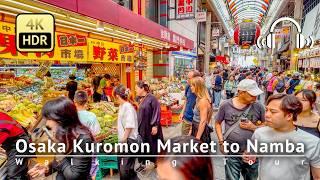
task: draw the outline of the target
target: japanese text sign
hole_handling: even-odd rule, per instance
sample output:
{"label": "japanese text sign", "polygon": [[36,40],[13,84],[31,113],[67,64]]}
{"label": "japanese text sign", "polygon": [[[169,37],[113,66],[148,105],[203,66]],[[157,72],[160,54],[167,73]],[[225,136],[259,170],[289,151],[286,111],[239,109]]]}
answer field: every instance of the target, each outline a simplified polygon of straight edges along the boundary
{"label": "japanese text sign", "polygon": [[194,18],[195,16],[195,0],[176,0],[176,19],[185,19]]}
{"label": "japanese text sign", "polygon": [[89,53],[88,60],[92,62],[104,62],[123,63],[133,63],[132,53],[128,53],[122,54],[120,52],[120,46],[119,44],[105,41],[88,38],[88,45]]}

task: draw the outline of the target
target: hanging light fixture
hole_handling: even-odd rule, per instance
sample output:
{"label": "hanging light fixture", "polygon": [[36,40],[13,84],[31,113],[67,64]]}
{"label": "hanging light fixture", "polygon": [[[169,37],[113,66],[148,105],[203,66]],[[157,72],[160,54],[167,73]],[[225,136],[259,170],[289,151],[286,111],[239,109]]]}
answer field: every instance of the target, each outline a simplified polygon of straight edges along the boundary
{"label": "hanging light fixture", "polygon": [[104,26],[103,22],[102,22],[98,20],[97,19],[96,29],[99,31],[104,31]]}

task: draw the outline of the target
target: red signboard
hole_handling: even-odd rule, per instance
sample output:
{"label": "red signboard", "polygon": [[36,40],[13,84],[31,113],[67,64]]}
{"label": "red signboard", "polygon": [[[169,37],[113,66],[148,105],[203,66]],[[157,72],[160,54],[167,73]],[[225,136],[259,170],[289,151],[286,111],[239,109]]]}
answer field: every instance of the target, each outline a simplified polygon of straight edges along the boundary
{"label": "red signboard", "polygon": [[195,10],[194,12],[195,5],[195,1],[193,0],[176,0],[176,19],[183,19],[194,18],[195,16]]}

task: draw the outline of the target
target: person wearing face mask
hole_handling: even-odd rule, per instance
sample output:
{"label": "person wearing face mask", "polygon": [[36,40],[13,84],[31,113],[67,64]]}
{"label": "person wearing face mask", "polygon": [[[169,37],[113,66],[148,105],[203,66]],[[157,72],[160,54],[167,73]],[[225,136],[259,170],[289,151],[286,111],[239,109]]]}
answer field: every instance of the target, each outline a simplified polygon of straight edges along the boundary
{"label": "person wearing face mask", "polygon": [[[66,150],[65,154],[61,154],[55,157],[55,159],[47,165],[38,164],[27,172],[31,178],[43,177],[45,175],[50,175],[57,171],[56,180],[86,180],[91,179],[90,171],[91,167],[92,159],[91,154],[85,151],[86,147],[94,142],[94,139],[89,129],[82,124],[79,119],[77,109],[73,102],[69,99],[65,97],[62,97],[48,101],[43,107],[42,110],[42,116],[45,121],[48,136],[53,142],[58,143],[64,143],[66,146]],[[82,141],[79,146],[84,152],[77,151],[76,154],[73,150],[73,141],[77,139],[77,142]],[[63,157],[63,155],[68,155],[68,157]],[[76,155],[73,158],[72,155]]]}
{"label": "person wearing face mask", "polygon": [[[263,106],[260,102],[257,102],[257,96],[261,95],[263,92],[258,86],[254,80],[248,79],[244,79],[238,84],[237,88],[238,92],[237,96],[231,99],[226,100],[221,106],[218,112],[215,117],[216,121],[215,123],[215,127],[219,142],[220,147],[220,151],[224,153],[223,145],[223,141],[227,141],[229,143],[236,143],[240,145],[240,150],[238,155],[244,154],[247,144],[247,140],[250,139],[253,133],[258,127],[263,125],[265,110]],[[226,163],[225,167],[226,179],[236,180],[240,179],[240,173],[249,180],[254,180],[258,178],[258,164],[257,162],[251,165],[243,161],[241,157],[228,157]],[[222,135],[222,122],[225,122],[225,130],[226,132]],[[234,155],[230,150],[228,155]]]}

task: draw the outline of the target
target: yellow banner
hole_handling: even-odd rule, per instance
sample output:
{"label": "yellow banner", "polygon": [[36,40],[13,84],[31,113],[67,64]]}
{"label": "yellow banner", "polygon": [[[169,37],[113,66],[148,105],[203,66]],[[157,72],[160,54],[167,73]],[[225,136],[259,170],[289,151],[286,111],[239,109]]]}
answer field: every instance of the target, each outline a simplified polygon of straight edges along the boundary
{"label": "yellow banner", "polygon": [[15,41],[15,25],[11,23],[0,22],[0,58],[22,60],[50,60],[57,61],[80,62],[102,62],[125,63],[133,63],[133,53],[120,52],[120,44],[89,38],[73,34],[67,34],[56,32],[55,35],[55,46],[54,51],[45,53],[29,52],[31,53],[22,53],[17,51]]}
{"label": "yellow banner", "polygon": [[88,61],[93,62],[103,62],[122,63],[133,63],[133,53],[120,53],[120,44],[105,41],[89,38],[88,39],[88,46],[89,52],[88,57]]}
{"label": "yellow banner", "polygon": [[0,58],[16,59],[25,60],[45,60],[66,61],[81,62],[87,60],[87,46],[78,46],[58,47],[58,36],[68,36],[61,33],[55,33],[56,38],[55,39],[55,46],[54,51],[45,53],[36,52],[24,53],[17,51],[15,41],[15,28],[14,24],[9,23],[1,22],[0,29]]}

